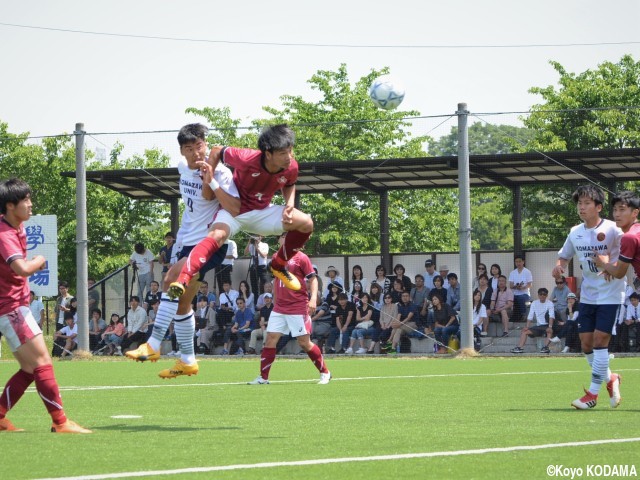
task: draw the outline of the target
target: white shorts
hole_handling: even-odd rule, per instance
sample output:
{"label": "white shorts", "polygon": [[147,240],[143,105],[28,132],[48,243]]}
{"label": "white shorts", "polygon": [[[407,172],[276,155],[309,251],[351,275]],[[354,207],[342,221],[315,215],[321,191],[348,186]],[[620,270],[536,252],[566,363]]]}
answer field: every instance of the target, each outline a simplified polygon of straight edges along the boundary
{"label": "white shorts", "polygon": [[225,210],[220,210],[214,220],[213,224],[220,223],[226,224],[230,230],[229,238],[233,238],[239,231],[243,231],[264,236],[279,235],[285,230],[282,221],[282,217],[285,207],[282,205],[270,205],[262,210],[253,210],[234,217]]}
{"label": "white shorts", "polygon": [[309,314],[301,315],[287,314],[272,312],[269,318],[267,329],[267,333],[279,333],[285,335],[291,333],[291,337],[298,337],[304,335],[310,334],[311,328],[311,320]]}
{"label": "white shorts", "polygon": [[17,309],[4,315],[0,316],[0,331],[7,341],[12,352],[15,352],[18,348],[29,340],[43,333],[35,320],[29,308],[25,306],[22,306]]}

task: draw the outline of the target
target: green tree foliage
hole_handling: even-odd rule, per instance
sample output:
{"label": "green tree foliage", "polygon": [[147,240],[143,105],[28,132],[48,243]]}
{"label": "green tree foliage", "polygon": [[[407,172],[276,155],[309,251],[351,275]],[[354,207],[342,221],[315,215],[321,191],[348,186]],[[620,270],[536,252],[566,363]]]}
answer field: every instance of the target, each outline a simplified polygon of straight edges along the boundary
{"label": "green tree foliage", "polygon": [[[531,115],[522,120],[534,136],[521,151],[553,151],[640,147],[640,72],[640,62],[635,62],[631,55],[624,55],[618,63],[604,62],[595,69],[578,74],[569,72],[557,62],[549,62],[559,75],[558,86],[532,87],[529,92],[541,95],[543,102],[533,106]],[[525,211],[523,215],[523,242],[526,248],[561,245],[569,227],[580,221],[570,195],[577,185],[562,184],[554,186],[527,186],[522,189]],[[585,178],[582,184],[594,180]]]}
{"label": "green tree foliage", "polygon": [[[16,135],[9,132],[7,123],[0,123],[0,178],[21,177],[29,183],[33,192],[34,214],[57,215],[58,231],[59,278],[74,283],[76,276],[76,228],[75,197],[76,181],[72,178],[62,177],[61,172],[75,171],[75,148],[71,136],[64,135],[45,139],[39,144],[27,142],[27,134]],[[91,185],[87,190],[87,228],[89,256],[89,275],[100,278],[126,263],[136,241],[141,241],[153,251],[158,252],[168,223],[168,207],[163,204],[135,201],[103,187]],[[143,155],[124,160],[118,159],[123,146],[117,145],[111,153],[110,163],[106,166],[91,159],[88,151],[87,170],[167,167],[169,158],[155,150],[149,150]]]}
{"label": "green tree foliage", "polygon": [[[368,97],[368,88],[374,79],[389,70],[372,71],[352,84],[349,79],[346,66],[342,64],[337,71],[319,71],[310,78],[309,84],[320,96],[320,100],[310,101],[300,96],[281,96],[283,108],[263,107],[270,118],[255,121],[254,126],[258,128],[267,123],[286,122],[295,128],[297,136],[295,154],[299,162],[316,161],[335,161],[419,157],[425,155],[422,145],[429,139],[424,136],[413,136],[410,123],[403,118],[417,115],[418,111],[386,110],[377,109]],[[307,251],[314,254],[327,253],[360,253],[380,251],[379,218],[379,196],[374,193],[359,193],[336,192],[328,195],[302,195],[300,208],[314,217],[315,233],[307,245]],[[391,250],[396,251],[422,251],[421,246],[430,235],[419,233],[407,235],[406,231],[421,232],[426,223],[449,227],[457,224],[457,202],[455,198],[430,191],[408,192],[391,192],[389,214],[392,227],[390,234]],[[193,113],[200,114],[216,126],[239,125],[229,118],[229,111],[225,109],[189,109]],[[248,134],[240,138],[230,138],[233,144],[255,146],[255,138]],[[429,227],[440,232],[432,243],[451,236],[442,234],[442,228]],[[407,225],[408,230],[401,230],[401,226]],[[435,205],[436,211],[429,210]]]}
{"label": "green tree foliage", "polygon": [[[513,248],[512,193],[510,189],[504,187],[472,188],[471,195],[471,205],[472,235],[474,247],[485,250],[505,250]],[[510,153],[518,150],[533,138],[532,132],[525,128],[507,125],[494,125],[482,122],[475,122],[469,127],[468,136],[470,155],[485,155]],[[450,134],[443,136],[429,146],[429,153],[435,156],[457,155],[458,141],[458,127],[452,127]],[[469,166],[473,171],[473,165]]]}

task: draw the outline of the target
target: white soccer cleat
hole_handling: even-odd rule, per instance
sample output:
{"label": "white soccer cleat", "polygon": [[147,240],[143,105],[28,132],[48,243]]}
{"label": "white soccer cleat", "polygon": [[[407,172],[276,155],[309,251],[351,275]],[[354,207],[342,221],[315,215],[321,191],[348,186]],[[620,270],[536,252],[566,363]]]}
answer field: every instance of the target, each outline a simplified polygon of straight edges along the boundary
{"label": "white soccer cleat", "polygon": [[325,385],[329,383],[331,379],[331,373],[329,372],[325,373],[321,373],[320,378],[320,382],[319,380],[318,384],[323,385]]}
{"label": "white soccer cleat", "polygon": [[269,381],[264,379],[260,376],[257,377],[257,378],[252,381],[247,383],[249,385],[258,385],[267,384],[271,383]]}
{"label": "white soccer cleat", "polygon": [[607,390],[609,394],[610,398],[610,404],[611,408],[617,408],[621,401],[620,386],[621,380],[621,376],[615,373],[611,373],[610,380],[607,384]]}

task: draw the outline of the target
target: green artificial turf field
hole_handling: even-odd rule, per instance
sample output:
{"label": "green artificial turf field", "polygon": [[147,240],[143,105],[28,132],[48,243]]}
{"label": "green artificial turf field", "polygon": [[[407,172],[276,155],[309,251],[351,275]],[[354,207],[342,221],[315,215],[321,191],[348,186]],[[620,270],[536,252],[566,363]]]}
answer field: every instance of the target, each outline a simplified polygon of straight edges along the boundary
{"label": "green artificial turf field", "polygon": [[[637,358],[615,358],[611,369],[622,374],[622,406],[612,411],[605,388],[596,409],[578,412],[569,406],[588,384],[589,370],[584,357],[455,358],[327,358],[327,363],[335,378],[326,386],[317,385],[317,371],[306,358],[278,359],[271,370],[271,385],[245,385],[259,374],[258,356],[241,359],[204,359],[198,376],[168,380],[159,379],[156,372],[171,365],[170,360],[139,364],[124,359],[54,362],[68,417],[95,431],[91,436],[49,434],[50,419],[35,391],[29,390],[8,417],[26,433],[0,433],[2,457],[1,476],[6,479],[64,477],[95,478],[127,478],[126,472],[149,472],[150,477],[202,479],[311,479],[412,479],[435,478],[487,479],[554,478],[547,473],[550,464],[582,469],[585,478],[590,465],[626,465],[640,471],[637,452],[640,445],[640,364]],[[15,361],[0,362],[0,380],[2,385],[17,368]],[[594,442],[564,446],[549,446],[573,442]],[[601,443],[614,439],[633,439],[617,443]],[[513,449],[520,446],[536,446],[544,448]]]}

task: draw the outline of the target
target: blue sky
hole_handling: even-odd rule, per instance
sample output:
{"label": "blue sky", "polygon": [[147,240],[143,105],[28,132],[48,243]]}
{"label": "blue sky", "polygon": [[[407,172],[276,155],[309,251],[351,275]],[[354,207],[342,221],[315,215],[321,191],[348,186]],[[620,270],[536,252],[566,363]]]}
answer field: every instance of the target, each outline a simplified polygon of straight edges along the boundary
{"label": "blue sky", "polygon": [[[261,116],[261,105],[280,106],[279,97],[285,93],[315,98],[306,81],[319,69],[334,70],[346,62],[353,82],[374,68],[388,67],[407,87],[403,108],[419,110],[424,116],[453,113],[458,102],[467,102],[472,112],[523,111],[540,99],[526,92],[530,87],[556,84],[557,76],[547,61],[556,59],[570,71],[581,72],[606,60],[616,61],[627,52],[640,59],[640,44],[527,48],[365,48],[256,45],[173,41],[57,32],[0,25],[0,41],[4,66],[0,81],[0,121],[7,122],[11,131],[43,135],[70,132],[77,121],[84,122],[88,131],[102,132],[176,129],[196,118],[183,112],[188,107],[229,106],[233,116],[246,121]],[[513,45],[624,42],[640,41],[636,26],[640,17],[640,2],[633,0],[605,2],[589,0],[486,1],[458,0],[433,2],[428,0],[302,2],[286,0],[221,2],[202,0],[183,2],[160,0],[58,0],[54,2],[42,0],[0,0],[0,23],[111,33],[244,42],[369,45]]]}

